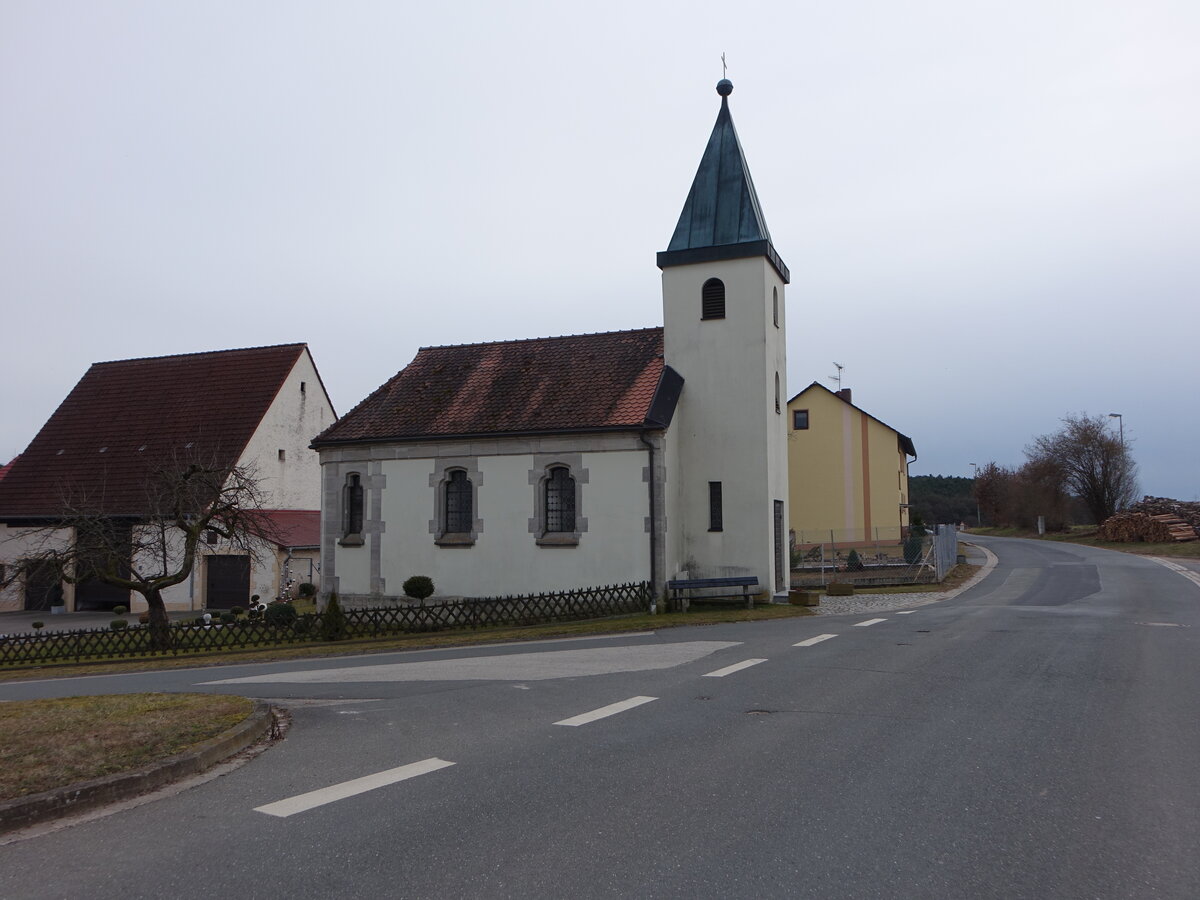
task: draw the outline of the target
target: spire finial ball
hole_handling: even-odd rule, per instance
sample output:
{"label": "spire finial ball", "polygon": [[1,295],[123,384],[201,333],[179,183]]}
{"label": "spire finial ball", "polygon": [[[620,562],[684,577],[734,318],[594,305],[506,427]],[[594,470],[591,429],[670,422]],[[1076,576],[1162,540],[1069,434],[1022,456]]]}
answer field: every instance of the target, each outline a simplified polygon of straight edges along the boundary
{"label": "spire finial ball", "polygon": [[731,81],[727,79],[721,79],[715,88],[720,96],[725,97],[732,93],[733,85]]}

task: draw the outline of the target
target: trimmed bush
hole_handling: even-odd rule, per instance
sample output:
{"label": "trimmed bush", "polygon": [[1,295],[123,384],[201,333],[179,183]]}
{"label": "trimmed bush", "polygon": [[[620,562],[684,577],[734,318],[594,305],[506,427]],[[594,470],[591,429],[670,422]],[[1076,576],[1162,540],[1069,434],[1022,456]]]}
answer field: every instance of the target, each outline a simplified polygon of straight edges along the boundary
{"label": "trimmed bush", "polygon": [[123,619],[114,619],[109,624],[110,630],[117,631],[126,629],[128,623]]}
{"label": "trimmed bush", "polygon": [[[239,606],[234,606],[228,611],[237,618],[241,616],[246,612],[243,608]],[[257,602],[257,594],[253,601],[253,602]]]}
{"label": "trimmed bush", "polygon": [[856,549],[851,549],[845,567],[846,571],[855,572],[864,570],[864,565]]}
{"label": "trimmed bush", "polygon": [[321,615],[320,624],[320,636],[322,640],[331,641],[341,640],[348,636],[348,626],[346,617],[334,592],[330,597],[325,609]]}
{"label": "trimmed bush", "polygon": [[276,627],[290,627],[296,622],[298,615],[294,607],[287,603],[274,603],[269,605],[263,615],[267,624]]}
{"label": "trimmed bush", "polygon": [[236,621],[236,617],[231,611],[221,613],[219,621],[223,624],[232,624]]}
{"label": "trimmed bush", "polygon": [[306,582],[300,584],[298,587],[298,597],[314,597],[316,594],[316,585]]}
{"label": "trimmed bush", "polygon": [[402,589],[405,595],[419,600],[423,600],[433,594],[434,590],[434,585],[431,579],[427,576],[414,575],[405,580],[402,585]]}
{"label": "trimmed bush", "polygon": [[44,627],[45,623],[41,621],[35,621],[31,623],[32,627],[36,630],[40,630]]}
{"label": "trimmed bush", "polygon": [[114,606],[112,611],[114,615],[123,615],[129,612],[128,607],[124,605],[118,605]]}
{"label": "trimmed bush", "polygon": [[826,596],[853,596],[855,592],[854,585],[846,583],[833,582],[826,586]]}

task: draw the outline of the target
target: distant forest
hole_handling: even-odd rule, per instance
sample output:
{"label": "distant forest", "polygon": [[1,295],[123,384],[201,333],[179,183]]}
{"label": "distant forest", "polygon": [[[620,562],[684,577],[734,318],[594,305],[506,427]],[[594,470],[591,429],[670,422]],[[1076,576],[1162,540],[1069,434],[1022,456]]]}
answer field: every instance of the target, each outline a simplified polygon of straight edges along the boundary
{"label": "distant forest", "polygon": [[973,494],[973,479],[969,477],[926,475],[909,477],[910,509],[911,521],[915,522],[918,515],[925,525],[945,523],[960,523],[975,524],[977,507]]}

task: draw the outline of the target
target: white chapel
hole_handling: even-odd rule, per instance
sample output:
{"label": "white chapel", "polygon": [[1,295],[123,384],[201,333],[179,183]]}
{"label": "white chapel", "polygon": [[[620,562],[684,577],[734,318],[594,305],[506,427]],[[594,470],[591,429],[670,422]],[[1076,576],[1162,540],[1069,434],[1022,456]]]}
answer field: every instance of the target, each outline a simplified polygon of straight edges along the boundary
{"label": "white chapel", "polygon": [[657,255],[663,290],[663,328],[422,348],[406,367],[313,441],[322,470],[322,590],[356,606],[402,595],[401,584],[412,574],[432,577],[438,595],[478,597],[555,591],[647,580],[660,597],[667,579],[754,575],[773,594],[788,587],[785,288],[790,276],[772,243],[730,112],[731,82],[721,80],[718,117],[668,247]]}

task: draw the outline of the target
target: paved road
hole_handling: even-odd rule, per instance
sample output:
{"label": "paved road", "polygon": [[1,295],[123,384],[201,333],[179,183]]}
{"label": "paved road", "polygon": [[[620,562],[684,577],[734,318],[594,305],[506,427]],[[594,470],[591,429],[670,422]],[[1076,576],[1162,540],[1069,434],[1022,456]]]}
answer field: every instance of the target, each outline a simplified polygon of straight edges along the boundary
{"label": "paved road", "polygon": [[156,689],[218,691],[292,700],[295,723],[288,739],[239,770],[189,791],[102,819],[0,848],[0,897],[613,897],[1200,897],[1200,629],[1200,585],[1151,560],[1087,548],[981,538],[1001,559],[994,575],[954,600],[902,612],[693,628],[589,640],[3,685],[0,698]]}

